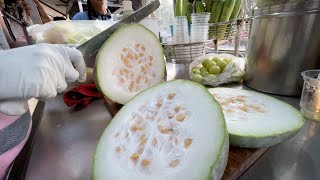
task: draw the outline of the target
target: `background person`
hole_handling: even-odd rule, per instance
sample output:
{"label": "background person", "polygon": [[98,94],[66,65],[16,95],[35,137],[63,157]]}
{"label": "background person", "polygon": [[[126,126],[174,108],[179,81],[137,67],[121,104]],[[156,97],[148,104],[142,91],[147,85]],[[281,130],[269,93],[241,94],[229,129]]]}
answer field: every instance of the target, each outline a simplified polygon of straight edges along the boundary
{"label": "background person", "polygon": [[111,12],[108,10],[106,2],[108,1],[104,0],[88,0],[87,3],[88,10],[86,11],[80,12],[75,15],[72,19],[73,20],[109,20],[111,17]]}

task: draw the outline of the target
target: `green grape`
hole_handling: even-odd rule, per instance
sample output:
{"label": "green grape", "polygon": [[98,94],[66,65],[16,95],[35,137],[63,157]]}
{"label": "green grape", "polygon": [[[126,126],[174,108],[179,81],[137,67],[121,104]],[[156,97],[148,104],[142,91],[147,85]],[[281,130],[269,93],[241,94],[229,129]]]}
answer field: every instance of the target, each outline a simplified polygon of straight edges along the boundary
{"label": "green grape", "polygon": [[191,69],[193,70],[195,69],[200,70],[200,67],[196,66]]}
{"label": "green grape", "polygon": [[201,73],[199,69],[192,69],[192,72],[195,74],[200,74]]}
{"label": "green grape", "polygon": [[221,70],[219,66],[212,66],[209,71],[210,74],[214,74],[214,75],[222,73],[221,72]]}
{"label": "green grape", "polygon": [[201,74],[202,77],[204,77],[208,74],[210,73],[207,71],[203,71]]}
{"label": "green grape", "polygon": [[192,76],[192,80],[195,82],[200,83],[203,81],[203,77],[199,74],[193,74]]}
{"label": "green grape", "polygon": [[211,61],[210,59],[206,59],[202,61],[202,66],[205,67],[206,67],[207,63]]}
{"label": "green grape", "polygon": [[217,61],[217,66],[219,66],[221,70],[221,73],[227,65],[227,63],[223,61],[219,61],[218,63]]}
{"label": "green grape", "polygon": [[207,76],[206,74],[206,78],[210,80],[214,80],[216,77],[216,76],[212,74],[208,74]]}
{"label": "green grape", "polygon": [[200,70],[201,74],[203,71],[208,71],[205,67],[201,67]]}
{"label": "green grape", "polygon": [[230,58],[226,58],[222,60],[228,64],[231,60]]}
{"label": "green grape", "polygon": [[213,61],[209,61],[206,66],[206,68],[208,71],[211,67],[216,65],[217,64]]}
{"label": "green grape", "polygon": [[218,62],[222,60],[218,57],[215,57],[211,60],[213,61],[217,63]]}

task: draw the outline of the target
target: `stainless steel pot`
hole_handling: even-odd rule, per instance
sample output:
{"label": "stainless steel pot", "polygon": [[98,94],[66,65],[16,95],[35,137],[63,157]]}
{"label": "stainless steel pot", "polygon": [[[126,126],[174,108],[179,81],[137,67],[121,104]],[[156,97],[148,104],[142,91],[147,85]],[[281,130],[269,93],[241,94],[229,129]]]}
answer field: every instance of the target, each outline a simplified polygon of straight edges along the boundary
{"label": "stainless steel pot", "polygon": [[247,58],[245,84],[254,89],[269,93],[281,95],[289,95],[296,96],[301,94],[302,84],[301,72],[308,69],[320,69],[320,4],[319,0],[316,0],[298,4],[289,4],[254,10],[249,41]]}

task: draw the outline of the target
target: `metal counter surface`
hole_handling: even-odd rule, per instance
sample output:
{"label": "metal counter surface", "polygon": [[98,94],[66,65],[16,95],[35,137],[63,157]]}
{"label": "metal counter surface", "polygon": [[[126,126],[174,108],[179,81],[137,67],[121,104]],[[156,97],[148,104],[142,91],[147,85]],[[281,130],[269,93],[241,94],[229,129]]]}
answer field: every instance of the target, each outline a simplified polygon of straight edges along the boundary
{"label": "metal counter surface", "polygon": [[[99,137],[111,119],[111,115],[104,105],[102,100],[93,102],[89,107],[80,111],[75,111],[69,108],[64,104],[62,95],[59,95],[57,98],[47,101],[33,149],[26,175],[26,180],[73,180],[77,179],[86,180],[92,179],[92,160],[95,148]],[[287,180],[304,179],[302,180],[320,179],[320,142],[320,131],[319,124],[308,120],[302,130],[294,137],[282,143],[271,148],[246,172],[240,178],[241,180],[252,179],[267,180],[276,179]],[[186,67],[171,64],[167,66],[167,80],[186,77],[187,73],[183,69]],[[299,98],[294,98],[274,96],[298,108]],[[234,88],[250,89],[248,87],[236,85],[230,85]]]}

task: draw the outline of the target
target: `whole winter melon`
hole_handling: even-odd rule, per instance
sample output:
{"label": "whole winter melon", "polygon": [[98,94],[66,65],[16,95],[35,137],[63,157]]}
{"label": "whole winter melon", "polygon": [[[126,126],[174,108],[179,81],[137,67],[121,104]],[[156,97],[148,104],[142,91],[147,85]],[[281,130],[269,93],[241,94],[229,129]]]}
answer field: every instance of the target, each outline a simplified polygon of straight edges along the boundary
{"label": "whole winter melon", "polygon": [[100,49],[96,57],[96,63],[94,72],[95,76],[95,82],[98,88],[103,94],[106,97],[117,103],[124,104],[137,94],[146,89],[161,82],[163,79],[165,68],[165,64],[162,46],[161,45],[157,37],[149,30],[143,26],[138,24],[130,24],[118,29],[103,45]]}
{"label": "whole winter melon", "polygon": [[93,179],[98,180],[193,180],[218,179],[221,178],[227,163],[228,151],[229,144],[224,117],[220,106],[216,100],[212,97],[205,87],[196,83],[184,80],[177,80],[160,84],[150,88],[137,95],[131,100],[119,111],[105,130],[100,139],[94,156],[93,175]]}

